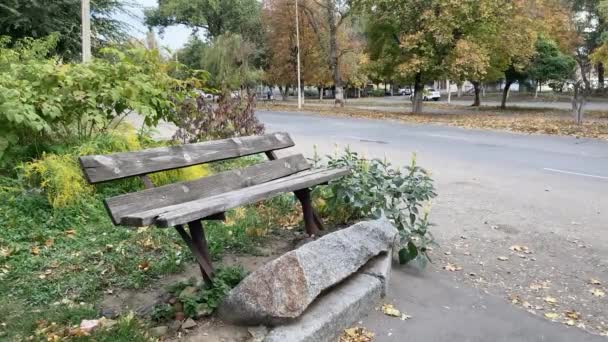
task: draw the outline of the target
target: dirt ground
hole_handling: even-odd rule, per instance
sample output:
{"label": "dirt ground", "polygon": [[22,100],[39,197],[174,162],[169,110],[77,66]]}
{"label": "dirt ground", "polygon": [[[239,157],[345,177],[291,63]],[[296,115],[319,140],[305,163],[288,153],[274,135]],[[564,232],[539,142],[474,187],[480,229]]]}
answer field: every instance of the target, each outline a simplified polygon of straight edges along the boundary
{"label": "dirt ground", "polygon": [[[202,281],[197,263],[190,263],[182,272],[160,279],[154,286],[141,290],[124,290],[106,294],[101,305],[101,310],[105,315],[110,316],[131,311],[143,316],[147,315],[156,304],[163,302],[167,299],[167,287],[173,284],[193,278]],[[213,316],[196,319],[197,325],[191,329],[184,330],[179,328],[179,323],[165,323],[161,324],[169,327],[169,332],[162,340],[177,341],[233,342],[248,341],[253,341],[253,336],[247,327],[237,326],[226,323]],[[256,255],[228,254],[224,256],[221,261],[216,262],[216,266],[228,266],[241,265],[247,272],[251,272],[268,262],[301,244],[305,241],[305,235],[296,230],[287,230],[283,231],[276,231],[267,237],[263,245],[257,247]],[[256,330],[251,330],[254,334]]]}

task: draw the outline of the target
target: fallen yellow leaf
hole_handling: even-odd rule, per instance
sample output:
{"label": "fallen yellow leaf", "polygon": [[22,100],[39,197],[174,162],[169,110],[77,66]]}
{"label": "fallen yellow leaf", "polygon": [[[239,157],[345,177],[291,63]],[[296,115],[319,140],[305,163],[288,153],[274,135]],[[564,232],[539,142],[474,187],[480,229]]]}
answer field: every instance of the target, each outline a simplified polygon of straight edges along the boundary
{"label": "fallen yellow leaf", "polygon": [[382,306],[382,310],[385,315],[396,317],[400,317],[402,313],[391,304],[385,304],[383,305]]}
{"label": "fallen yellow leaf", "polygon": [[54,240],[52,239],[47,239],[45,242],[45,246],[48,247],[49,247],[53,246],[54,242]]}
{"label": "fallen yellow leaf", "polygon": [[31,253],[31,254],[35,255],[39,255],[40,251],[40,248],[37,246],[33,246],[35,247],[32,247],[30,251]]}
{"label": "fallen yellow leaf", "polygon": [[353,328],[345,329],[343,334],[340,337],[340,342],[369,342],[373,341],[374,334],[370,331],[362,327],[355,327]]}
{"label": "fallen yellow leaf", "polygon": [[547,312],[549,313],[545,313],[544,315],[546,318],[554,320],[559,318],[561,314],[553,312]]}
{"label": "fallen yellow leaf", "polygon": [[572,319],[570,319],[566,321],[563,323],[569,326],[573,326],[575,325],[575,321]]}
{"label": "fallen yellow leaf", "polygon": [[596,288],[597,289],[593,289],[590,291],[594,296],[599,297],[603,297],[605,296],[605,292],[601,290]]}
{"label": "fallen yellow leaf", "polygon": [[590,284],[595,285],[601,285],[601,282],[597,279],[591,278],[590,280]]}
{"label": "fallen yellow leaf", "polygon": [[578,320],[580,317],[580,313],[577,312],[573,310],[570,310],[565,312],[566,317],[573,320]]}
{"label": "fallen yellow leaf", "polygon": [[138,265],[138,268],[143,271],[147,271],[149,269],[150,265],[151,264],[147,261],[144,261]]}
{"label": "fallen yellow leaf", "polygon": [[553,297],[548,296],[544,298],[544,301],[550,304],[557,304],[557,300]]}
{"label": "fallen yellow leaf", "polygon": [[449,263],[443,267],[444,270],[451,271],[451,272],[463,270],[461,269],[463,268],[454,264]]}

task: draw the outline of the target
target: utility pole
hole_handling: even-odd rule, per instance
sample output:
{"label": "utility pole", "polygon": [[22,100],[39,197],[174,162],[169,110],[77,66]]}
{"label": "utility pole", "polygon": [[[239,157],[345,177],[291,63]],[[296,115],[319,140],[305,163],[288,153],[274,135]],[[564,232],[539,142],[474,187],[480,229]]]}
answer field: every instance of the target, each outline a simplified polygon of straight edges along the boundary
{"label": "utility pole", "polygon": [[92,56],[91,51],[91,35],[90,12],[90,0],[82,0],[81,4],[82,36],[82,62],[85,63],[90,61]]}
{"label": "utility pole", "polygon": [[298,100],[298,108],[302,110],[302,105],[301,82],[301,77],[300,54],[299,31],[299,19],[298,0],[295,0],[296,7],[295,16],[296,20],[296,24],[297,56],[297,66]]}

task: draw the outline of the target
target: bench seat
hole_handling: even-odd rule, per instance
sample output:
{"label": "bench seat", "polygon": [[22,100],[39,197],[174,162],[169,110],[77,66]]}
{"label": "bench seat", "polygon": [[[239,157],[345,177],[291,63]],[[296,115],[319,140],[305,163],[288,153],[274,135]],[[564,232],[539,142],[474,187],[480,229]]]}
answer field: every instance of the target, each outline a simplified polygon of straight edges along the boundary
{"label": "bench seat", "polygon": [[172,227],[176,225],[184,224],[198,218],[206,217],[226,211],[239,206],[256,202],[274,197],[282,193],[291,192],[327,182],[346,175],[351,171],[339,168],[341,169],[318,169],[305,171],[257,185],[246,187],[216,195],[178,204],[130,214],[123,216],[121,223],[132,226],[145,226],[154,224],[159,227]]}

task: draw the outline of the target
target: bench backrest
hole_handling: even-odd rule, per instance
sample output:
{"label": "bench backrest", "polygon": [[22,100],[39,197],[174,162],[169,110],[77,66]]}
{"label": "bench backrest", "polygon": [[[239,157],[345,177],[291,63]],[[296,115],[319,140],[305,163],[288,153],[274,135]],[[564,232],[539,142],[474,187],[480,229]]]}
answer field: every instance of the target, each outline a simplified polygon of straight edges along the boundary
{"label": "bench backrest", "polygon": [[226,139],[199,143],[149,149],[140,151],[118,153],[102,155],[81,156],[79,160],[87,181],[92,184],[142,175],[210,162],[223,160],[292,147],[294,143],[289,134],[280,132],[265,135]]}
{"label": "bench backrest", "polygon": [[[288,133],[273,133],[266,135],[227,139],[191,144],[104,155],[81,156],[79,159],[87,180],[92,184],[190,166],[210,162],[229,159],[287,148],[295,145]],[[158,209],[243,188],[260,184],[291,175],[309,169],[310,165],[301,154],[286,157],[257,164],[240,169],[231,170],[190,181],[170,184],[104,199],[104,204],[114,224],[141,226],[142,222],[132,222],[126,218],[129,214]]]}

